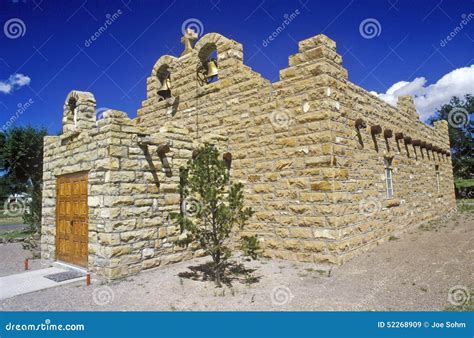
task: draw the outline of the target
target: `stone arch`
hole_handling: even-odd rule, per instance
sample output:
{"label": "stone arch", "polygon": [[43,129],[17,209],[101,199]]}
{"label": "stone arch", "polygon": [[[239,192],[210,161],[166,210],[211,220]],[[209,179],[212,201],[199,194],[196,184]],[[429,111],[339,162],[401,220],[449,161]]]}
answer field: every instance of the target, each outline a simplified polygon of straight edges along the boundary
{"label": "stone arch", "polygon": [[203,56],[207,56],[215,49],[217,52],[219,62],[224,60],[230,57],[243,61],[243,48],[241,44],[233,40],[227,38],[217,33],[209,33],[200,38],[194,47],[197,52],[199,57]]}
{"label": "stone arch", "polygon": [[178,64],[177,58],[169,55],[164,55],[159,58],[153,67],[151,75],[148,79],[147,84],[147,98],[159,98],[158,93],[158,89],[162,87],[163,83],[162,82],[163,79],[162,74],[165,72],[175,73],[177,69],[177,62]]}
{"label": "stone arch", "polygon": [[177,64],[177,58],[173,56],[167,55],[162,55],[157,61],[154,65],[152,71],[151,75],[152,77],[157,75],[158,71],[161,67],[165,65],[171,68],[172,71],[174,71]]}
{"label": "stone arch", "polygon": [[67,96],[64,104],[63,117],[63,133],[66,132],[82,129],[86,129],[94,127],[96,118],[95,113],[96,101],[94,95],[89,92],[84,92],[73,90]]}
{"label": "stone arch", "polygon": [[208,42],[202,46],[203,47],[198,50],[197,49],[198,55],[198,57],[201,62],[204,62],[214,51],[217,53],[217,57],[219,57],[219,53],[220,54],[218,50],[217,45],[215,42]]}

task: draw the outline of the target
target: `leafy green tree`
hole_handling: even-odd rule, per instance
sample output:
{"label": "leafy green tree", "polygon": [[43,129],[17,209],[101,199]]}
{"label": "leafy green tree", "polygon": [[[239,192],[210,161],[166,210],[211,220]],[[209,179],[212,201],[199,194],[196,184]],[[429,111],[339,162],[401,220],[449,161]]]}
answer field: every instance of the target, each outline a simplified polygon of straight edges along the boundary
{"label": "leafy green tree", "polygon": [[444,120],[448,121],[449,129],[449,136],[450,140],[454,175],[457,178],[469,178],[473,176],[474,166],[474,158],[473,154],[474,144],[473,138],[474,132],[474,123],[473,119],[474,113],[474,96],[467,94],[464,98],[452,97],[449,103],[443,105],[438,112],[427,121],[432,125],[435,121]]}
{"label": "leafy green tree", "polygon": [[13,191],[12,192],[11,184],[8,178],[4,175],[0,175],[0,214],[4,204],[4,203],[7,198],[7,197],[11,195]]}
{"label": "leafy green tree", "polygon": [[[12,193],[10,183],[8,179],[3,171],[0,171],[0,210],[2,209],[5,199]],[[5,144],[6,138],[4,133],[0,131],[0,168],[4,168],[4,154],[3,150],[5,146]]]}
{"label": "leafy green tree", "polygon": [[[239,183],[235,184],[230,181],[229,172],[224,161],[219,158],[219,153],[216,148],[207,144],[198,150],[194,160],[189,161],[186,168],[180,170],[181,213],[171,215],[180,224],[182,233],[177,244],[186,246],[194,242],[209,255],[211,256],[213,261],[212,268],[216,284],[220,286],[230,257],[232,253],[231,234],[237,228],[242,229],[253,214],[252,209],[243,206],[244,200],[243,185]],[[255,237],[243,237],[244,247],[249,254],[257,251],[258,242]]]}
{"label": "leafy green tree", "polygon": [[41,190],[43,171],[43,137],[47,135],[46,129],[36,129],[32,127],[15,127],[1,134],[0,141],[2,146],[0,149],[0,171],[4,173],[5,179],[10,181],[11,192],[27,192],[31,198],[26,204],[26,208],[29,212],[24,213],[24,222],[34,228],[38,229],[41,223]]}

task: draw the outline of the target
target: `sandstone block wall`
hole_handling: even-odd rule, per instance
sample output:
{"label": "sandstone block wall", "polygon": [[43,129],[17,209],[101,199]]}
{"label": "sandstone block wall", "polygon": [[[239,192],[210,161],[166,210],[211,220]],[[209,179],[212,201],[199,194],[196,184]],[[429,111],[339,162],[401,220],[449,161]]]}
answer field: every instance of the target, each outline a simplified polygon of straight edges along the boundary
{"label": "sandstone block wall", "polygon": [[[373,125],[382,123],[385,128],[431,142],[443,149],[448,149],[447,130],[440,127],[435,130],[422,124],[409,101],[401,97],[399,110],[389,105],[348,81],[348,73],[342,66],[342,57],[337,53],[335,42],[322,35],[299,42],[299,52],[289,57],[289,67],[280,71],[280,81],[271,84],[242,63],[242,45],[215,34],[208,34],[195,45],[195,52],[178,59],[168,56],[159,59],[148,81],[147,97],[138,113],[139,124],[150,127],[162,120],[177,120],[189,129],[194,139],[200,139],[209,132],[218,132],[227,137],[227,150],[233,154],[232,177],[245,184],[248,201],[257,212],[249,230],[261,236],[267,256],[297,260],[340,263],[358,248],[367,248],[388,237],[392,232],[439,215],[437,205],[442,201],[444,209],[454,208],[454,199],[449,159],[438,154],[442,183],[442,195],[434,197],[432,193],[436,186],[434,156],[427,164],[413,159],[401,168],[398,155],[394,160],[395,199],[385,199],[383,155],[386,144],[381,136],[376,151],[369,128],[362,136],[365,145],[361,149],[354,120],[363,117]],[[211,45],[218,53],[220,80],[202,87],[198,84],[193,74],[200,63],[200,48]],[[156,75],[160,68],[170,66],[175,104],[157,99],[156,91],[159,86]],[[410,192],[406,187],[414,187],[401,178],[406,177],[430,177],[431,181],[420,180],[427,185]],[[379,220],[374,220],[371,213],[359,213],[365,206],[376,200]],[[390,148],[389,157],[405,149],[403,142],[398,142],[401,150]],[[418,208],[426,209],[428,214],[422,217]],[[406,195],[412,196],[414,205],[410,206]],[[366,170],[361,172],[367,179],[360,179],[360,169],[365,166]],[[399,218],[400,210],[410,215]],[[367,163],[365,157],[372,157],[372,163]],[[389,210],[385,205],[392,205],[394,209]],[[406,172],[416,172],[418,176]]]}
{"label": "sandstone block wall", "polygon": [[[455,206],[451,158],[432,149],[449,150],[447,126],[443,121],[432,128],[420,122],[411,97],[401,97],[396,108],[391,106],[349,81],[334,41],[322,34],[299,42],[297,53],[289,57],[289,66],[280,71],[280,80],[272,84],[243,63],[243,46],[214,32],[202,37],[190,52],[178,58],[165,55],[157,61],[147,81],[147,93],[136,119],[130,120],[124,113],[108,112],[103,120],[96,121],[91,109],[95,104],[92,94],[74,92],[76,111],[71,113],[70,98],[66,99],[63,136],[45,138],[45,192],[43,206],[43,258],[54,259],[54,191],[55,177],[64,173],[88,170],[90,186],[89,268],[111,279],[133,274],[143,269],[192,257],[195,252],[174,247],[173,240],[179,233],[167,216],[171,210],[179,210],[178,171],[191,156],[192,150],[204,142],[216,143],[221,151],[232,153],[231,179],[244,183],[247,202],[257,212],[243,234],[258,234],[266,256],[301,261],[339,264],[408,227],[442,215]],[[213,51],[217,53],[219,80],[203,85],[197,79],[197,71]],[[392,158],[394,197],[386,198],[384,158]],[[171,78],[171,97],[164,99],[157,94],[167,72]],[[168,143],[171,149],[164,159],[157,155],[156,145]],[[394,136],[399,134],[425,143],[424,148]],[[435,165],[439,169],[440,189],[438,193]],[[144,139],[153,140],[155,145],[141,146]],[[74,127],[71,116],[74,112],[77,119]],[[381,128],[381,133],[372,134],[374,129]],[[366,124],[361,128],[356,121],[362,121]]]}
{"label": "sandstone block wall", "polygon": [[[146,133],[122,112],[110,110],[103,113],[103,119],[95,121],[95,100],[91,94],[73,91],[68,97],[67,104],[73,96],[77,98],[76,114],[80,117],[83,113],[92,110],[93,114],[89,116],[90,124],[83,128],[79,125],[66,127],[62,136],[47,136],[44,141],[43,207],[42,242],[42,259],[52,262],[55,258],[55,231],[56,181],[58,176],[79,172],[88,172],[88,202],[89,220],[88,269],[108,279],[114,279],[137,273],[143,269],[191,258],[195,252],[176,247],[172,244],[179,234],[178,228],[171,223],[168,213],[179,211],[178,170],[190,157],[193,146],[187,130],[168,123],[152,134]],[[169,145],[169,151],[161,157],[157,153],[157,147],[164,144]],[[66,103],[65,116],[70,108]]]}

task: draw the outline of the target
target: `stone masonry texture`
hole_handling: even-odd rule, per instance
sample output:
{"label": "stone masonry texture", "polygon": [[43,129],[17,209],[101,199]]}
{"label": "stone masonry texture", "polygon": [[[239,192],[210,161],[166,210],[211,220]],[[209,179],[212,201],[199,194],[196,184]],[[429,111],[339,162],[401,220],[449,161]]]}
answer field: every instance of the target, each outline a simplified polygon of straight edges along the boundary
{"label": "stone masonry texture", "polygon": [[[289,66],[280,71],[280,80],[272,83],[243,63],[243,48],[241,44],[216,33],[209,33],[200,38],[193,48],[179,58],[167,55],[158,59],[147,80],[146,97],[134,120],[119,111],[107,110],[97,119],[95,98],[91,93],[72,91],[65,100],[62,132],[61,136],[47,136],[44,140],[44,174],[42,240],[42,259],[47,262],[55,261],[55,231],[56,181],[58,176],[78,172],[88,172],[88,270],[106,279],[116,279],[135,274],[142,270],[189,259],[203,253],[193,247],[186,249],[173,245],[180,231],[168,215],[180,209],[179,170],[192,156],[193,150],[205,143],[215,144],[220,151],[232,153],[231,179],[243,183],[247,204],[255,210],[255,214],[241,235],[258,235],[265,256],[289,260],[331,264],[341,264],[362,251],[367,250],[410,227],[436,218],[456,209],[447,122],[439,121],[433,129],[420,121],[411,97],[400,97],[395,108],[349,81],[335,42],[321,34],[299,42],[298,52],[289,57]],[[199,83],[197,71],[213,52],[217,52],[219,79],[211,83]],[[163,74],[170,74],[171,96],[165,99],[158,94],[163,84]],[[387,159],[393,176],[393,196],[387,198],[386,173]],[[163,145],[169,145],[168,153],[159,152]]]}

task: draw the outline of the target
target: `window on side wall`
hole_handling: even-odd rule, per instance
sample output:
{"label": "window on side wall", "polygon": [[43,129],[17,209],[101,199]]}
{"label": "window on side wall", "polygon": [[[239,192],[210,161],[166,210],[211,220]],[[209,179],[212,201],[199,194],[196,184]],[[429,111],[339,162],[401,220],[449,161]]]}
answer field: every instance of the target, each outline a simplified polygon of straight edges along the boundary
{"label": "window on side wall", "polygon": [[385,174],[386,188],[386,192],[387,198],[393,198],[394,196],[393,183],[393,173],[392,162],[392,158],[385,158],[384,160]]}
{"label": "window on side wall", "polygon": [[436,178],[437,190],[438,195],[440,192],[440,176],[439,165],[435,165]]}

